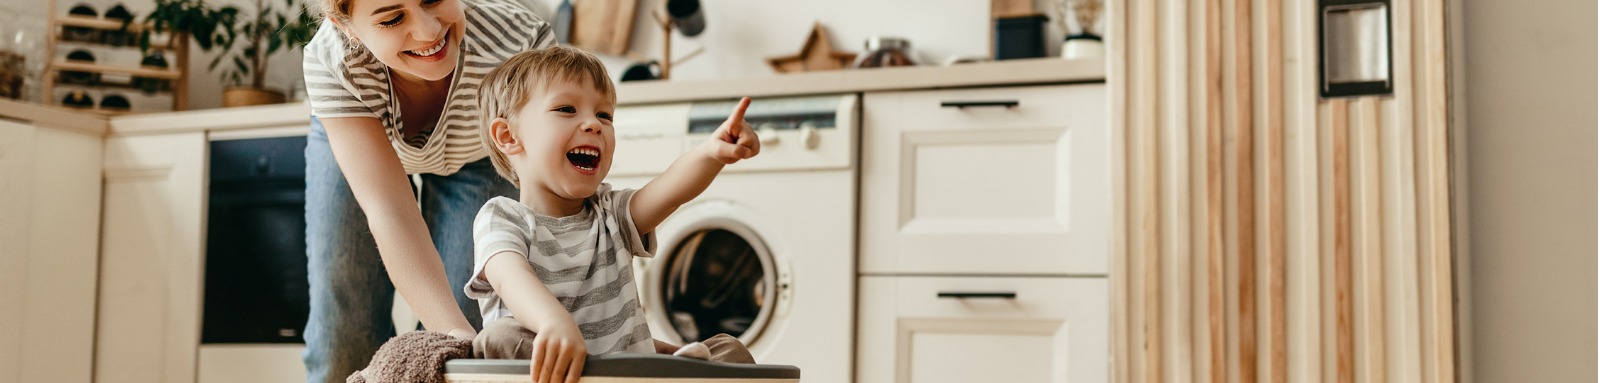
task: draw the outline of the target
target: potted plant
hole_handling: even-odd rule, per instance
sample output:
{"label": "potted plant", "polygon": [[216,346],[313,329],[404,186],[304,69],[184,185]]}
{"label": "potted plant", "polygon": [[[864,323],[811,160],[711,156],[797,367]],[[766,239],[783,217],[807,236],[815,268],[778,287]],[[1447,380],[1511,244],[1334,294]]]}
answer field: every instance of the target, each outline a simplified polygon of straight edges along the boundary
{"label": "potted plant", "polygon": [[[167,64],[162,52],[177,48],[177,44],[191,36],[202,51],[207,51],[221,43],[231,34],[238,15],[238,9],[232,6],[212,7],[199,0],[155,0],[155,6],[149,14],[145,16],[137,31],[133,31],[134,18],[124,18],[121,31],[125,33],[136,33],[138,45],[146,58],[140,65],[152,65],[162,70]],[[168,89],[168,80],[134,77],[132,84],[148,92]],[[152,36],[156,34],[167,34],[166,44],[159,47],[152,47]]]}
{"label": "potted plant", "polygon": [[224,65],[223,78],[229,86],[224,89],[223,103],[225,107],[282,103],[286,97],[283,92],[266,88],[264,82],[268,67],[268,60],[272,55],[285,49],[294,49],[304,46],[315,34],[317,25],[303,5],[294,0],[283,0],[282,8],[276,8],[264,0],[254,0],[255,13],[249,17],[239,19],[218,43],[224,53],[216,57],[208,66],[214,71],[219,65]]}
{"label": "potted plant", "polygon": [[270,5],[266,0],[254,0],[255,14],[244,16],[233,6],[210,7],[201,0],[155,0],[156,7],[145,19],[146,27],[139,32],[140,47],[147,55],[151,49],[150,38],[152,33],[175,33],[168,45],[185,35],[193,36],[200,50],[209,52],[214,47],[222,50],[209,64],[208,68],[214,71],[222,67],[222,78],[226,85],[223,96],[223,105],[227,107],[280,103],[286,98],[282,92],[266,88],[264,82],[270,56],[286,48],[293,49],[308,43],[316,31],[316,22],[297,0],[284,0],[282,9]]}

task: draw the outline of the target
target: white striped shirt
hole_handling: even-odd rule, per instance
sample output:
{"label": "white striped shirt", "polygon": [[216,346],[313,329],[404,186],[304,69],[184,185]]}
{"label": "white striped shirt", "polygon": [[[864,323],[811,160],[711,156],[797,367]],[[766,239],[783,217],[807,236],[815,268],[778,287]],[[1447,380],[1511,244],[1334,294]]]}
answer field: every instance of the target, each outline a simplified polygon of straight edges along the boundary
{"label": "white striped shirt", "polygon": [[504,197],[491,198],[481,209],[474,222],[475,267],[472,276],[463,288],[467,296],[479,301],[483,322],[487,325],[502,317],[515,317],[483,274],[489,257],[505,252],[526,258],[539,280],[572,316],[585,340],[589,353],[597,355],[616,353],[653,353],[653,342],[634,282],[632,260],[634,256],[650,257],[655,246],[653,233],[639,233],[634,225],[629,206],[634,189],[612,190],[609,184],[602,184],[594,195],[588,198],[581,213],[566,217],[551,217],[536,213],[520,202]]}
{"label": "white striped shirt", "polygon": [[453,174],[464,165],[484,158],[489,153],[480,140],[480,124],[476,98],[481,81],[491,70],[516,53],[550,46],[555,40],[550,25],[519,4],[506,0],[462,0],[466,22],[456,73],[436,126],[420,129],[421,133],[409,138],[403,136],[401,110],[394,102],[388,69],[363,46],[347,47],[344,39],[331,23],[324,23],[305,48],[303,71],[313,116],[320,118],[371,117],[380,120],[407,174]]}

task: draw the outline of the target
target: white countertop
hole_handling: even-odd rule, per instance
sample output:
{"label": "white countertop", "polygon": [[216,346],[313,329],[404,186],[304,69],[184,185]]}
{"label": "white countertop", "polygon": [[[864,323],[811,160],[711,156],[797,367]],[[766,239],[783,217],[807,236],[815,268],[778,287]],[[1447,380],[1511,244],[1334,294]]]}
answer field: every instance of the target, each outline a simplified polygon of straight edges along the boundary
{"label": "white countertop", "polygon": [[[621,83],[617,87],[619,105],[626,105],[753,97],[930,89],[1105,81],[1105,66],[1103,60],[1062,60],[1054,58],[1040,58],[945,66],[930,66],[848,70],[695,81],[645,81]],[[91,132],[100,131],[113,135],[129,135],[267,128],[300,125],[309,122],[310,108],[300,103],[119,116],[108,118],[66,109],[0,100],[0,116],[56,127],[70,127]]]}

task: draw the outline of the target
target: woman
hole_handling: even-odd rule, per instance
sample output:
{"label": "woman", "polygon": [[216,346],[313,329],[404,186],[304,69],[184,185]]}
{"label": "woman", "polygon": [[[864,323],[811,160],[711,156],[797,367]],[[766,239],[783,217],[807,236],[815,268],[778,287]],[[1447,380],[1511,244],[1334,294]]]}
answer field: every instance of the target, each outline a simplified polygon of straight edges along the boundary
{"label": "woman", "polygon": [[[470,340],[476,333],[479,309],[461,292],[473,264],[471,225],[478,209],[492,196],[517,196],[516,188],[496,175],[480,142],[475,92],[482,77],[506,58],[522,51],[550,46],[555,38],[548,24],[511,0],[308,0],[326,20],[305,50],[304,76],[313,116],[306,154],[307,166],[306,218],[311,310],[305,334],[307,345],[303,355],[310,382],[341,382],[353,371],[365,366],[377,347],[395,333],[390,317],[392,297],[397,289],[427,329]],[[420,190],[409,175],[419,175]]]}

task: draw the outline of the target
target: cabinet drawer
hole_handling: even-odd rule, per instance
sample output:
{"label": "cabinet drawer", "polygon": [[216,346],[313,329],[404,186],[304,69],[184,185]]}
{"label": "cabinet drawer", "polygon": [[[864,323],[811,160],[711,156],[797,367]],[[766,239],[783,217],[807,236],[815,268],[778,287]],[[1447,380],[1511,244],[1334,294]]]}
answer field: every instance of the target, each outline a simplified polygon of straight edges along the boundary
{"label": "cabinet drawer", "polygon": [[1109,347],[1109,290],[1105,278],[1031,277],[861,277],[858,325],[857,382],[958,382],[991,381],[1064,382],[1103,382],[1107,380]]}
{"label": "cabinet drawer", "polygon": [[1082,117],[1086,114],[1103,115],[1106,107],[1102,94],[1103,84],[1087,84],[921,91],[872,93],[867,95],[872,99],[871,110],[865,118],[875,118],[870,114],[885,114],[899,124],[931,129],[962,129],[976,127],[991,129],[1031,128],[1047,126],[1061,126],[1067,121]]}
{"label": "cabinet drawer", "polygon": [[[1108,270],[1111,217],[1111,153],[1102,84],[945,91],[872,93],[865,96],[863,113],[860,271],[869,274],[939,274],[958,273],[1051,275],[1104,275]],[[940,107],[953,102],[1002,102],[1018,102],[1017,107]]]}

